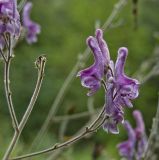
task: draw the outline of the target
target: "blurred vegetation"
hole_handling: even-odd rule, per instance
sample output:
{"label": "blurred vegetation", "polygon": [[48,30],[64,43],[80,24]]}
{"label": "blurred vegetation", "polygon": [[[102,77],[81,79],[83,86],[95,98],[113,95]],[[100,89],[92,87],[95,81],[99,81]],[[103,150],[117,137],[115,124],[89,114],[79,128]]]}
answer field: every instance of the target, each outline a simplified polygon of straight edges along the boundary
{"label": "blurred vegetation", "polygon": [[[19,153],[24,153],[33,140],[44,121],[55,98],[55,97],[74,64],[76,63],[78,54],[83,52],[86,47],[85,40],[88,36],[94,34],[95,27],[95,22],[98,21],[102,25],[110,14],[117,0],[79,0],[33,0],[34,5],[32,12],[32,18],[41,25],[42,30],[37,43],[33,45],[29,45],[24,41],[20,41],[16,47],[15,52],[15,57],[12,63],[11,74],[11,83],[15,108],[18,115],[18,119],[20,120],[26,108],[32,94],[35,84],[37,75],[34,63],[36,57],[41,54],[46,54],[48,60],[46,67],[45,76],[40,95],[29,120],[22,134],[20,141],[14,154]],[[157,42],[153,35],[159,28],[159,15],[158,13],[159,1],[151,0],[139,0],[138,9],[138,27],[134,31],[134,16],[132,13],[132,1],[129,0],[127,5],[116,19],[115,23],[122,19],[123,23],[120,27],[109,29],[104,35],[109,47],[111,55],[115,61],[118,48],[122,46],[128,47],[129,51],[129,54],[126,65],[126,71],[128,75],[131,75],[139,69],[141,63],[151,57]],[[108,157],[118,158],[118,153],[116,147],[115,147],[117,143],[126,138],[126,132],[121,128],[120,135],[110,135],[104,132],[102,129],[90,139],[79,142],[74,149],[72,148],[67,151],[61,159],[77,160],[84,159],[91,160],[94,142],[101,143],[104,147],[104,154]],[[159,80],[158,76],[152,78],[140,87],[140,95],[138,99],[134,101],[134,108],[132,109],[125,109],[127,119],[134,123],[131,115],[133,109],[140,109],[142,111],[146,125],[147,133],[149,133],[151,126],[152,118],[155,114],[157,103]],[[8,144],[13,132],[4,93],[3,82],[3,64],[1,63],[0,96],[0,132],[0,149],[1,147],[0,156],[2,156]],[[70,106],[74,106],[76,112],[81,112],[86,110],[87,97],[86,94],[87,90],[81,87],[80,81],[77,77],[71,86],[60,106],[58,113],[60,115],[65,114],[67,110]],[[45,143],[41,148],[48,146],[55,142],[58,132],[58,124],[53,124],[48,133],[44,138]],[[86,121],[81,119],[70,123],[68,130],[66,132],[67,136],[69,136],[76,132]],[[104,96],[102,91],[99,91],[95,96],[95,107],[99,107],[103,105],[104,101]],[[87,65],[92,64],[92,57],[91,59]],[[35,160],[40,158],[36,157]]]}

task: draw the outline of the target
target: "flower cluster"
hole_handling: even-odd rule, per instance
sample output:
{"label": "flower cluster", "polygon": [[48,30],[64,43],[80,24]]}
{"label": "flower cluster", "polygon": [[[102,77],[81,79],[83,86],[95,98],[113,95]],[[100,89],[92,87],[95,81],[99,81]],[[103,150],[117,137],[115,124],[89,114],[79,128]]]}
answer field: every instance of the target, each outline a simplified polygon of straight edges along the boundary
{"label": "flower cluster", "polygon": [[142,116],[140,112],[140,111],[137,111],[137,110],[133,112],[134,119],[136,120],[136,127],[134,130],[131,126],[128,121],[126,121],[124,122],[124,126],[128,133],[128,140],[121,143],[117,146],[119,150],[120,155],[126,158],[128,159],[126,160],[131,160],[135,157],[136,160],[141,160],[143,157],[147,147],[147,139],[145,131],[145,128]]}
{"label": "flower cluster", "polygon": [[4,37],[3,37],[5,33],[11,34],[10,35],[15,37],[19,37],[20,33],[20,28],[21,24],[20,23],[20,19],[19,12],[17,10],[17,1],[15,0],[1,0],[0,3],[0,47],[2,50],[5,45]]}
{"label": "flower cluster", "polygon": [[27,32],[26,41],[30,44],[37,42],[37,34],[39,34],[41,30],[39,25],[31,20],[30,17],[30,12],[32,7],[32,3],[30,2],[29,2],[24,6],[23,13],[23,26],[26,30]]}
{"label": "flower cluster", "polygon": [[119,48],[118,53],[117,59],[115,63],[111,60],[107,44],[106,43],[103,38],[103,33],[101,29],[97,29],[95,35],[95,37],[90,36],[87,40],[87,44],[90,48],[91,49],[93,54],[94,54],[94,61],[95,61],[93,65],[79,72],[78,71],[77,77],[78,75],[81,79],[81,85],[89,89],[89,91],[86,95],[90,96],[96,93],[100,88],[103,83],[106,87],[105,100],[105,114],[110,118],[104,123],[103,128],[108,132],[110,132],[115,134],[119,133],[117,125],[118,123],[123,122],[124,118],[123,113],[124,115],[123,108],[123,107],[128,106],[126,107],[131,107],[133,106],[131,102],[131,100],[132,100],[138,97],[138,93],[139,83],[136,79],[133,79],[125,75],[124,71],[124,67],[128,52],[127,48],[123,47]]}

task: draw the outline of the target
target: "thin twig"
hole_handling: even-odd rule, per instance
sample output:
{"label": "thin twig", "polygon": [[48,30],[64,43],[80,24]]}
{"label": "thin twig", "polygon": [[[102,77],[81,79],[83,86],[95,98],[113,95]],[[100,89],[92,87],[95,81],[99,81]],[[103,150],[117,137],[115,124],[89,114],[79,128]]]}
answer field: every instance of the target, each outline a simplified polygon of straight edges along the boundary
{"label": "thin twig", "polygon": [[[60,144],[55,144],[54,146],[44,150],[28,154],[14,158],[9,159],[11,160],[15,160],[22,159],[35,156],[46,153],[51,152],[58,149],[67,147],[72,144],[83,138],[88,134],[92,133],[98,130],[103,124],[109,117],[106,116],[106,117],[102,119],[103,120],[99,122],[99,121],[101,118],[102,116],[103,118],[103,111],[105,110],[104,107],[101,113],[100,113],[98,117],[90,126],[85,128],[85,130],[80,134],[75,137],[74,137],[67,141]],[[98,124],[96,127],[97,122]]]}
{"label": "thin twig", "polygon": [[2,57],[5,63],[7,63],[7,58],[5,56],[3,51],[2,50],[1,48],[0,50],[0,54]]}
{"label": "thin twig", "polygon": [[[99,113],[97,113],[97,111],[95,112],[94,105],[94,98],[92,97],[88,97],[87,105],[88,111],[86,111],[88,115],[86,116],[90,116],[89,122],[90,121],[94,122],[93,121],[95,118],[96,120],[95,114],[96,113],[97,116]],[[52,160],[57,159],[57,158],[61,153],[63,150],[64,149],[59,149],[61,150],[57,150],[57,151],[52,153],[46,160]],[[79,129],[78,130],[73,136],[70,137],[74,137],[82,132],[85,128],[85,126],[89,126],[90,124],[90,123],[86,125],[85,124],[83,129],[83,127]],[[71,114],[70,116],[68,115],[67,114],[67,119],[62,121],[65,121],[63,122],[70,120],[70,118]],[[79,117],[73,117],[76,119]],[[75,113],[74,116],[76,115]],[[79,114],[80,116],[80,113]]]}
{"label": "thin twig", "polygon": [[5,59],[4,70],[4,82],[6,97],[8,106],[12,121],[13,127],[17,132],[18,130],[18,123],[14,108],[12,98],[12,93],[10,87],[10,66],[12,58],[12,37],[9,36],[9,49],[7,53],[7,58]]}
{"label": "thin twig", "polygon": [[26,3],[28,1],[26,0],[21,0],[19,4],[18,5],[18,10],[20,13]]}
{"label": "thin twig", "polygon": [[[38,145],[42,139],[42,137],[45,133],[48,127],[52,121],[52,120],[56,113],[59,106],[62,101],[65,94],[69,87],[71,82],[72,82],[75,77],[77,72],[81,66],[81,63],[85,63],[88,59],[90,54],[90,49],[87,47],[83,53],[82,55],[82,59],[79,59],[66,79],[63,84],[55,99],[55,100],[52,105],[48,115],[40,130],[34,140],[30,148],[30,149],[38,147]],[[126,5],[127,1],[128,0],[119,0],[114,6],[114,8],[111,14],[108,18],[106,22],[104,23],[103,28],[102,26],[103,31],[108,30],[113,22],[113,21],[119,13],[124,6]]]}
{"label": "thin twig", "polygon": [[8,160],[11,153],[15,147],[16,144],[26,123],[31,113],[35,103],[39,94],[39,93],[41,86],[44,75],[44,72],[46,60],[45,56],[41,56],[37,59],[36,64],[36,65],[38,69],[38,77],[35,89],[29,104],[25,113],[18,127],[18,131],[16,131],[8,148],[3,158],[3,160]]}
{"label": "thin twig", "polygon": [[144,160],[158,160],[159,158],[159,101],[158,99],[158,103],[157,112],[155,118],[153,119],[153,123],[151,132],[149,137],[148,142],[147,151],[146,149]]}
{"label": "thin twig", "polygon": [[95,115],[98,113],[99,113],[99,109],[98,109],[94,110],[94,111],[90,113],[90,111],[86,111],[78,113],[76,113],[72,115],[68,115],[58,116],[54,117],[52,121],[56,123],[63,121],[67,120],[65,119],[71,120],[75,120],[87,117]]}

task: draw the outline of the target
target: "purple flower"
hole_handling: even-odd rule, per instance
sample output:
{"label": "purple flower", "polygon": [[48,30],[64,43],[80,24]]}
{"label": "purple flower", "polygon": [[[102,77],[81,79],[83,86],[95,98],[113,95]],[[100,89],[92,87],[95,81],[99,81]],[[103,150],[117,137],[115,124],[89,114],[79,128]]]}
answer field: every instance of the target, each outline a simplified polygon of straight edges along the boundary
{"label": "purple flower", "polygon": [[145,152],[147,147],[147,137],[145,131],[145,127],[143,119],[140,111],[136,110],[133,112],[134,119],[136,120],[136,128],[134,130],[136,135],[137,143],[138,141],[137,146],[137,151],[136,158],[137,160],[141,160],[144,155]]}
{"label": "purple flower", "polygon": [[98,29],[97,28],[95,35],[95,37],[90,36],[87,40],[87,43],[94,55],[94,61],[95,61],[93,65],[79,72],[78,72],[77,76],[80,76],[82,86],[83,86],[89,89],[89,91],[87,95],[90,96],[97,92],[96,91],[100,89],[101,85],[101,81],[104,86],[105,90],[105,114],[109,117],[105,123],[103,125],[103,129],[108,132],[114,133],[115,134],[119,133],[117,125],[119,124],[117,123],[122,123],[124,120],[124,114],[123,109],[125,106],[129,107],[133,106],[131,102],[133,100],[138,97],[139,91],[138,93],[139,83],[136,79],[133,79],[125,75],[124,71],[124,67],[128,52],[127,48],[123,47],[118,50],[118,56],[115,64],[114,66],[114,62],[110,59],[110,56],[108,48],[106,43],[103,38],[103,34],[102,30]]}
{"label": "purple flower", "polygon": [[119,150],[120,155],[127,158],[127,160],[130,160],[135,157],[138,160],[142,160],[143,157],[147,147],[147,139],[145,131],[144,122],[142,118],[141,112],[137,110],[136,109],[133,113],[134,118],[136,121],[136,127],[134,130],[128,122],[125,122],[124,125],[125,129],[126,128],[129,137],[127,141],[120,143],[117,147]]}
{"label": "purple flower", "polygon": [[20,33],[20,18],[19,14],[17,10],[17,4],[16,0],[4,0],[0,2],[0,33],[2,37],[2,34],[7,33],[11,34],[13,36],[19,37]]}
{"label": "purple flower", "polygon": [[133,106],[130,100],[132,100],[138,97],[139,91],[138,93],[139,83],[136,79],[133,79],[129,77],[126,76],[124,72],[124,67],[125,63],[128,53],[128,52],[127,48],[123,47],[118,50],[118,55],[115,66],[115,81],[116,89],[118,93],[119,96],[120,94],[121,103],[126,106],[131,107]]}
{"label": "purple flower", "polygon": [[106,98],[105,111],[106,115],[109,116],[109,119],[104,123],[103,128],[105,131],[110,132],[114,134],[118,134],[119,132],[117,125],[118,123],[123,122],[123,114],[124,114],[122,110],[122,107],[115,102],[117,101],[114,101],[114,87],[113,83],[110,83],[107,89],[106,97],[104,98]]}
{"label": "purple flower", "polygon": [[127,130],[128,136],[128,140],[121,143],[117,145],[117,147],[119,151],[120,155],[126,158],[128,159],[126,160],[132,160],[135,152],[135,149],[136,137],[133,129],[127,120],[126,122],[125,120],[124,125],[125,129]]}
{"label": "purple flower", "polygon": [[87,40],[87,44],[90,48],[92,51],[94,55],[94,59],[95,61],[93,65],[88,68],[85,69],[79,72],[78,71],[77,77],[78,75],[81,79],[81,85],[89,89],[89,92],[86,94],[89,96],[93,95],[101,86],[101,81],[105,73],[106,69],[109,64],[110,59],[109,58],[109,53],[108,48],[104,40],[103,39],[103,34],[102,30],[98,29],[97,31],[96,29],[96,35],[95,37],[89,36]]}
{"label": "purple flower", "polygon": [[27,34],[26,39],[29,44],[31,44],[37,42],[37,34],[41,33],[40,32],[40,27],[37,23],[33,22],[30,18],[30,12],[32,7],[32,3],[30,2],[29,2],[24,6],[23,13],[23,25],[26,30],[27,30]]}
{"label": "purple flower", "polygon": [[[128,52],[126,48],[123,47],[119,49],[118,54],[117,60],[114,68],[114,65],[112,61],[110,61],[108,70],[106,74],[107,80],[106,82],[107,86],[106,100],[105,109],[105,113],[110,117],[109,120],[107,120],[103,126],[103,128],[107,131],[112,133],[115,134],[119,133],[117,125],[122,122],[124,121],[124,116],[123,107],[125,106],[132,107],[132,105],[131,100],[135,99],[138,95],[138,88],[139,84],[137,80],[127,77],[124,73],[124,66]],[[111,87],[108,86],[113,86]]]}

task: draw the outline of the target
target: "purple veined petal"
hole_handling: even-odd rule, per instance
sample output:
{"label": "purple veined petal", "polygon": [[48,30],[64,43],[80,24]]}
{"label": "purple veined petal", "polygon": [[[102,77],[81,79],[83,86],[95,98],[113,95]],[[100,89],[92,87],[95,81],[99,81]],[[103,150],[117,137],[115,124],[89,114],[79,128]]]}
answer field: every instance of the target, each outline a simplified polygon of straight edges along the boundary
{"label": "purple veined petal", "polygon": [[109,83],[114,83],[114,62],[111,60],[110,59],[109,65],[109,69],[107,70],[106,77],[106,81],[109,85]]}
{"label": "purple veined petal", "polygon": [[115,73],[116,79],[123,78],[124,74],[124,67],[125,63],[128,53],[128,52],[127,48],[123,47],[118,50],[118,55],[117,60],[115,66]]}
{"label": "purple veined petal", "polygon": [[136,138],[135,133],[133,129],[128,121],[125,121],[124,126],[128,134],[129,141],[130,139],[133,145],[134,143],[135,145]]}
{"label": "purple veined petal", "polygon": [[33,3],[29,2],[24,6],[23,13],[23,25],[24,27],[27,31],[26,39],[29,44],[31,44],[37,42],[37,33],[38,35],[41,31],[40,25],[34,22],[30,19],[30,13],[32,8],[32,4]]}
{"label": "purple veined petal", "polygon": [[105,130],[107,133],[118,134],[119,134],[119,130],[117,126],[117,123],[111,118],[109,118],[103,125],[104,132]]}
{"label": "purple veined petal", "polygon": [[116,104],[116,100],[115,102],[113,97],[114,89],[114,85],[113,83],[109,83],[107,90],[106,97],[105,96],[106,101],[105,108],[105,114],[109,116],[109,118],[105,123],[103,126],[103,129],[108,132],[115,134],[118,134],[119,133],[118,126],[117,128],[118,123],[122,123],[124,121],[122,108],[121,107],[117,102]]}
{"label": "purple veined petal", "polygon": [[147,140],[147,136],[145,135],[144,134],[138,142],[137,147],[136,160],[142,160],[144,157],[145,152],[147,149],[148,141]]}
{"label": "purple veined petal", "polygon": [[90,48],[91,49],[94,56],[94,64],[89,67],[80,71],[77,73],[77,77],[79,77],[81,78],[81,82],[82,86],[83,86],[89,89],[89,91],[87,95],[90,96],[94,94],[101,86],[101,81],[104,75],[104,64],[101,50],[100,49],[97,40],[93,37],[91,36],[87,38],[87,44]]}
{"label": "purple veined petal", "polygon": [[128,134],[128,140],[121,143],[117,145],[117,147],[119,151],[120,155],[128,159],[128,160],[132,160],[135,152],[134,153],[135,149],[135,145],[136,141],[135,133],[133,129],[129,123],[130,122],[126,121],[124,123],[124,127],[126,130]]}
{"label": "purple veined petal", "polygon": [[113,99],[114,85],[110,83],[109,84],[107,87],[109,88],[107,88],[107,92],[105,96],[106,96],[105,99],[106,99],[105,110],[106,114],[110,116],[112,116],[114,112],[114,104]]}
{"label": "purple veined petal", "polygon": [[121,95],[125,95],[126,97],[126,94],[129,99],[133,99],[137,98],[139,94],[138,89],[139,91],[139,85],[138,84],[132,83],[133,84],[123,85],[122,84],[122,89],[120,91]]}
{"label": "purple veined petal", "polygon": [[106,95],[105,100],[106,98],[105,110],[105,114],[109,116],[109,119],[107,120],[106,121],[103,125],[103,129],[107,132],[113,133],[114,134],[118,134],[119,132],[117,125],[117,123],[114,119],[115,110],[115,106],[113,100],[113,96],[114,86],[111,82],[108,86]]}
{"label": "purple veined petal", "polygon": [[135,121],[136,119],[136,126],[135,130],[136,134],[136,137],[140,139],[140,137],[143,137],[141,136],[145,134],[145,127],[143,119],[140,111],[136,110],[134,112],[133,110],[133,114]]}
{"label": "purple veined petal", "polygon": [[93,86],[97,84],[98,82],[100,84],[98,80],[93,77],[89,76],[88,77],[84,77],[81,82],[82,86],[87,87],[85,88],[90,88],[90,86]]}
{"label": "purple veined petal", "polygon": [[117,145],[117,147],[119,151],[120,156],[124,157],[128,160],[133,160],[133,156],[134,150],[132,150],[130,141],[128,140],[126,141],[125,141]]}
{"label": "purple veined petal", "polygon": [[117,60],[115,66],[115,78],[118,84],[119,83],[121,85],[126,85],[133,84],[138,86],[139,84],[139,82],[135,79],[130,78],[125,75],[124,70],[125,63],[128,53],[128,52],[127,48],[123,47],[121,47],[120,49],[119,47]]}
{"label": "purple veined petal", "polygon": [[103,60],[102,53],[100,49],[97,41],[94,37],[90,36],[91,37],[88,37],[86,41],[88,46],[89,46],[92,51],[92,52],[94,55],[95,64],[96,64],[100,65],[100,63],[102,67],[103,65]]}
{"label": "purple veined petal", "polygon": [[96,32],[96,38],[98,42],[100,49],[102,53],[102,55],[107,66],[109,65],[110,59],[110,55],[108,47],[104,39],[103,38],[103,31],[101,29],[97,29]]}
{"label": "purple veined petal", "polygon": [[135,110],[134,112],[133,110],[133,114],[135,121],[136,119],[136,128],[134,130],[136,135],[137,143],[137,149],[136,158],[137,160],[141,160],[143,156],[145,151],[146,151],[147,147],[147,137],[145,131],[145,127],[142,115],[140,111],[139,110]]}
{"label": "purple veined petal", "polygon": [[122,98],[125,105],[126,106],[130,108],[134,107],[133,106],[133,105],[129,99],[130,98],[124,97]]}
{"label": "purple veined petal", "polygon": [[85,77],[81,77],[81,82],[82,86],[88,88],[89,90],[90,91],[86,94],[89,96],[92,96],[101,86],[101,84],[98,80],[93,77],[89,76],[88,77],[84,76]]}

